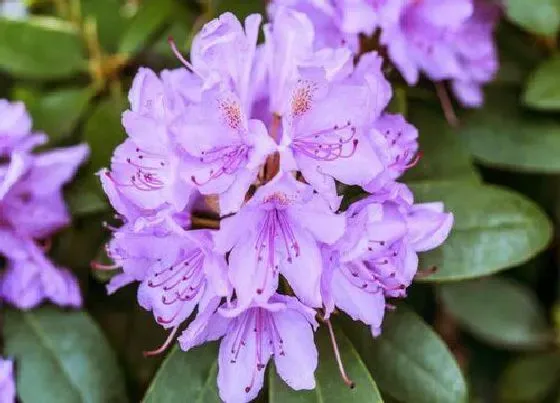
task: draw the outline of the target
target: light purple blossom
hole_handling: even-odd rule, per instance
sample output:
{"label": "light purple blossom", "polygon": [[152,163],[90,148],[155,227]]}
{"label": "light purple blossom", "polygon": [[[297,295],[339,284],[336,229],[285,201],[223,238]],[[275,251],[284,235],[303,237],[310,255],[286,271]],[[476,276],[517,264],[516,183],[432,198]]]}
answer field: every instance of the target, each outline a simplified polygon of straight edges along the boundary
{"label": "light purple blossom", "polygon": [[[115,230],[106,252],[120,271],[108,284],[109,293],[131,283],[139,283],[138,300],[170,334],[163,347],[148,354],[161,353],[174,338],[179,326],[191,317],[195,318],[178,339],[183,350],[221,338],[218,381],[221,398],[227,402],[246,402],[256,397],[263,384],[266,364],[273,357],[280,376],[294,389],[313,389],[317,355],[313,340],[316,308],[328,318],[336,307],[370,326],[374,335],[379,335],[387,298],[403,297],[418,269],[417,253],[440,245],[449,233],[453,220],[440,203],[415,205],[408,187],[395,182],[418,158],[417,130],[401,116],[385,113],[393,92],[383,73],[381,56],[374,52],[363,54],[355,65],[352,51],[334,37],[346,38],[399,19],[402,4],[353,0],[312,2],[312,6],[334,20],[339,30],[331,39],[321,39],[317,21],[302,13],[311,2],[285,0],[271,6],[273,20],[264,26],[265,44],[257,45],[260,16],[249,16],[243,25],[229,12],[210,22],[194,39],[189,63],[171,42],[172,50],[186,68],[157,74],[141,68],[130,93],[131,107],[122,120],[129,137],[115,152],[110,171],[101,171],[101,181],[124,226]],[[344,212],[338,211],[342,197],[336,192],[341,184],[359,186],[371,194]],[[196,211],[201,202],[218,203],[220,209]],[[367,25],[367,16],[384,12],[390,19],[379,18]]]}
{"label": "light purple blossom", "polygon": [[296,294],[303,302],[312,307],[319,307],[321,303],[320,290],[320,281],[322,266],[319,243],[333,244],[343,235],[345,225],[344,217],[333,213],[323,199],[313,191],[311,187],[295,180],[291,175],[283,174],[259,189],[253,197],[239,213],[234,216],[222,220],[220,230],[216,235],[216,249],[224,253],[231,251],[229,257],[229,274],[232,284],[236,291],[240,306],[246,306],[252,299],[264,304],[277,289],[279,273],[285,277]]}
{"label": "light purple blossom", "polygon": [[0,126],[0,151],[8,160],[0,166],[0,235],[2,239],[0,250],[6,260],[6,270],[0,278],[0,296],[9,303],[23,309],[33,308],[45,300],[49,300],[59,305],[76,307],[82,305],[78,283],[68,270],[56,267],[46,256],[38,241],[47,239],[54,233],[69,224],[70,217],[62,196],[62,187],[71,180],[79,166],[86,158],[89,152],[87,147],[83,145],[49,151],[39,154],[32,154],[31,149],[35,146],[47,141],[44,135],[31,133],[31,120],[23,105],[0,100],[0,112],[2,119]]}
{"label": "light purple blossom", "polygon": [[483,96],[480,88],[494,77],[498,64],[493,35],[495,26],[500,14],[499,6],[483,0],[334,0],[274,0],[268,7],[269,15],[276,21],[281,13],[287,14],[286,8],[305,14],[314,27],[314,36],[307,35],[313,42],[314,49],[348,47],[356,56],[361,54],[359,34],[369,39],[378,29],[380,45],[385,46],[389,60],[394,64],[411,86],[417,83],[422,72],[433,81],[450,80],[460,102],[467,107],[481,106]]}
{"label": "light purple blossom", "polygon": [[4,359],[0,357],[0,403],[14,403],[16,400],[16,394],[14,377],[14,373],[13,362],[9,360]]}
{"label": "light purple blossom", "polygon": [[236,94],[228,90],[213,88],[204,92],[201,102],[188,108],[181,120],[174,130],[177,143],[187,155],[183,160],[185,180],[189,181],[203,194],[220,194],[220,210],[223,215],[237,211],[244,201],[245,195],[251,184],[256,180],[260,167],[271,153],[276,149],[276,145],[268,135],[266,128],[261,121],[248,118]]}
{"label": "light purple blossom", "polygon": [[272,356],[276,369],[281,378],[294,390],[315,389],[314,373],[317,365],[317,352],[313,338],[313,332],[317,325],[315,318],[315,311],[304,305],[295,298],[276,294],[271,297],[267,303],[260,304],[254,303],[240,313],[238,309],[221,308],[216,312],[210,308],[202,312],[189,326],[179,338],[181,348],[186,351],[205,342],[220,339],[218,384],[221,398],[226,403],[246,402],[255,398],[263,385],[266,366]]}
{"label": "light purple blossom", "polygon": [[453,222],[453,214],[443,212],[443,203],[413,204],[412,194],[405,185],[396,184],[361,201],[352,204],[346,213],[347,223],[345,236],[334,246],[323,250],[327,265],[322,284],[323,295],[328,313],[332,312],[335,306],[347,313],[355,320],[359,320],[369,325],[374,336],[379,335],[385,308],[385,297],[395,298],[407,296],[405,290],[411,283],[418,269],[418,260],[417,253],[433,249],[442,244],[450,232]]}
{"label": "light purple blossom", "polygon": [[197,306],[203,310],[212,299],[230,296],[231,292],[226,272],[227,268],[224,256],[213,252],[212,232],[206,230],[184,231],[171,217],[166,220],[152,223],[141,229],[136,229],[125,226],[116,232],[113,240],[108,246],[108,254],[124,272],[113,278],[109,286],[110,293],[132,281],[139,281],[138,298],[140,305],[153,313],[158,323],[167,328],[175,328],[185,321]]}

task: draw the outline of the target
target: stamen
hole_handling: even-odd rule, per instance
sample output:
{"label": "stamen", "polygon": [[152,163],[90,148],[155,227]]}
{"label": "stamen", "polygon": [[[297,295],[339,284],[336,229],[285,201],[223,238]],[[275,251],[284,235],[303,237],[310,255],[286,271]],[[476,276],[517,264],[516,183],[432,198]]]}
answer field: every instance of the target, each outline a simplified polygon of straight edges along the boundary
{"label": "stamen", "polygon": [[98,262],[94,261],[93,260],[90,264],[91,268],[96,270],[107,271],[115,270],[119,268],[120,266],[116,264],[108,265],[102,264]]}
{"label": "stamen", "polygon": [[142,354],[146,357],[151,356],[158,355],[164,352],[171,343],[172,342],[177,331],[180,325],[176,325],[172,330],[165,342],[164,342],[162,346],[155,350],[150,351],[146,351]]}
{"label": "stamen", "polygon": [[179,51],[177,47],[173,38],[173,37],[169,36],[168,38],[168,42],[172,50],[172,51],[180,62],[189,70],[194,73],[198,75],[195,70],[191,63],[187,61]]}
{"label": "stamen", "polygon": [[340,354],[340,353],[332,325],[329,319],[325,321],[327,325],[333,349],[338,366],[341,377],[345,384],[351,389],[355,388],[355,383],[350,379],[346,373]]}

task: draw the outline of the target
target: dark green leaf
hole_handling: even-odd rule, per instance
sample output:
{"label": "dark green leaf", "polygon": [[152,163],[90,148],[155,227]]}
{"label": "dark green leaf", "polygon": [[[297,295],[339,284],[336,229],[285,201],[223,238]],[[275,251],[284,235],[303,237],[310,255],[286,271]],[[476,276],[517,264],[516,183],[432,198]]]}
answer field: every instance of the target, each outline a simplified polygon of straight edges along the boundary
{"label": "dark green leaf", "polygon": [[311,391],[295,391],[288,387],[277,374],[273,366],[269,370],[269,403],[335,403],[348,401],[358,403],[365,402],[369,403],[382,402],[378,389],[367,368],[354,347],[343,332],[338,327],[335,331],[342,359],[349,377],[355,384],[355,389],[350,389],[340,378],[338,367],[335,359],[327,329],[324,325],[315,335],[319,353],[319,364],[316,373],[316,388]]}
{"label": "dark green leaf", "polygon": [[127,401],[124,388],[124,380],[121,374],[116,360],[103,335],[87,314],[76,311],[64,311],[51,307],[45,307],[33,311],[25,312],[7,309],[5,319],[5,354],[16,359],[16,369],[17,391],[22,402],[60,403],[61,402],[118,403]]}
{"label": "dark green leaf", "polygon": [[441,295],[446,308],[462,325],[476,336],[490,343],[498,346],[527,349],[545,347],[552,339],[551,332],[547,324],[545,315],[536,298],[529,289],[510,280],[497,278],[486,279],[447,285],[441,287]]}
{"label": "dark green leaf", "polygon": [[500,381],[499,389],[500,401],[510,403],[529,403],[538,402],[547,396],[560,382],[560,354],[556,352],[554,353],[544,353],[524,356],[513,361],[506,369]]}
{"label": "dark green leaf", "polygon": [[262,15],[266,15],[265,8],[266,2],[259,0],[246,0],[242,1],[220,0],[208,0],[212,3],[216,3],[214,13],[216,16],[220,14],[226,12],[232,12],[242,21],[249,15],[254,13],[258,13]]}
{"label": "dark green leaf", "polygon": [[452,355],[437,334],[414,313],[403,306],[399,306],[395,312],[388,313],[383,326],[383,333],[374,340],[368,328],[349,321],[345,321],[346,334],[354,343],[381,390],[402,402],[427,403],[461,403],[466,401],[467,393],[465,381]]}
{"label": "dark green leaf", "polygon": [[454,214],[455,222],[449,238],[441,247],[421,255],[421,267],[437,266],[438,271],[424,280],[428,281],[454,281],[485,276],[504,269],[524,263],[544,249],[550,241],[552,232],[551,224],[546,216],[537,205],[518,193],[495,186],[458,183],[419,183],[411,186],[418,202],[444,201],[446,209]]}
{"label": "dark green leaf", "polygon": [[207,344],[185,353],[178,346],[174,347],[166,358],[148,389],[142,403],[170,403],[181,402],[216,403],[220,402],[217,389],[218,352],[216,344]]}
{"label": "dark green leaf", "polygon": [[27,78],[42,79],[51,79],[62,78],[81,71],[85,71],[87,67],[87,61],[83,58],[81,41],[77,31],[70,25],[60,20],[43,17],[35,17],[28,20],[14,20],[0,19],[0,68],[14,75]]}
{"label": "dark green leaf", "polygon": [[524,110],[518,106],[518,96],[516,92],[503,89],[499,91],[493,91],[488,94],[486,105],[483,109],[469,113],[463,121],[464,127],[458,134],[468,147],[474,156],[483,164],[521,171],[540,173],[560,173],[560,122],[557,118],[545,116],[529,111]]}
{"label": "dark green leaf", "polygon": [[490,85],[511,84],[518,86],[523,85],[530,74],[539,64],[546,54],[541,47],[537,46],[536,39],[533,35],[518,29],[510,24],[499,24],[496,36],[500,62],[498,74]]}
{"label": "dark green leaf", "polygon": [[439,105],[428,102],[415,102],[410,104],[408,120],[418,128],[420,148],[422,156],[418,164],[409,170],[403,180],[408,183],[432,181],[478,181],[478,174],[473,167],[471,159],[457,135],[449,125],[440,111]]}
{"label": "dark green leaf", "polygon": [[66,193],[66,200],[73,216],[78,216],[92,214],[109,210],[109,205],[106,198],[102,193],[100,189],[100,183],[98,177],[89,171],[86,176],[81,177],[72,183]]}
{"label": "dark green leaf", "polygon": [[20,88],[16,90],[14,96],[25,103],[33,119],[33,126],[35,130],[43,131],[48,135],[51,142],[55,142],[69,135],[76,126],[80,118],[86,109],[91,99],[95,94],[94,90],[90,88],[76,88],[55,90],[47,93]]}
{"label": "dark green leaf", "polygon": [[505,0],[505,6],[506,14],[510,19],[525,29],[532,33],[552,36],[558,31],[560,24],[560,2],[557,0]]}
{"label": "dark green leaf", "polygon": [[141,49],[149,39],[166,21],[170,16],[174,9],[172,0],[150,0],[142,3],[140,8],[130,23],[127,29],[124,33],[119,46],[119,52],[126,54],[133,54]]}
{"label": "dark green leaf", "polygon": [[524,96],[524,100],[525,104],[536,109],[547,110],[560,110],[560,82],[558,78],[560,75],[560,55],[545,62],[536,70],[528,81]]}

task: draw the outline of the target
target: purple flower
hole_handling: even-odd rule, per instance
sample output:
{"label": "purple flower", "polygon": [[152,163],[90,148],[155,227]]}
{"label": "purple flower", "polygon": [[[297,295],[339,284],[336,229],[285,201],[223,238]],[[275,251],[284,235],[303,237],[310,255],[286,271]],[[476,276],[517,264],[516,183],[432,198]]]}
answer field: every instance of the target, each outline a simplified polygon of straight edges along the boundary
{"label": "purple flower", "polygon": [[315,45],[316,49],[328,48],[347,47],[356,53],[359,49],[359,34],[372,35],[379,25],[381,18],[379,11],[380,1],[361,0],[277,0],[270,4],[267,11],[272,19],[276,18],[276,14],[279,7],[286,7],[305,14],[312,21],[315,32]]}
{"label": "purple flower", "polygon": [[370,325],[374,335],[378,336],[385,308],[385,297],[402,297],[406,295],[405,290],[411,283],[418,269],[418,260],[417,253],[433,249],[442,244],[450,232],[453,222],[453,214],[443,212],[443,203],[413,204],[412,194],[405,185],[395,184],[372,196],[351,205],[346,214],[347,219],[346,232],[343,238],[332,247],[323,249],[327,269],[322,284],[323,296],[328,313],[333,311],[335,305],[355,319]]}
{"label": "purple flower", "polygon": [[315,385],[314,372],[317,365],[317,352],[313,338],[313,332],[317,325],[315,318],[315,311],[305,306],[295,298],[276,294],[265,304],[253,304],[241,312],[236,309],[229,310],[224,307],[215,312],[212,308],[204,311],[189,326],[178,339],[182,349],[186,351],[204,342],[220,339],[218,384],[221,398],[225,403],[234,403],[247,402],[255,398],[263,385],[265,369],[269,360],[273,356],[276,369],[281,378],[294,390],[314,389]]}
{"label": "purple flower", "polygon": [[276,145],[268,135],[266,128],[261,121],[248,119],[238,96],[232,91],[213,88],[204,92],[201,102],[190,107],[183,115],[181,121],[173,128],[176,142],[186,155],[182,161],[185,178],[203,194],[220,194],[220,211],[222,215],[237,211],[244,201],[246,192],[257,177],[260,167],[271,153],[276,149]]}
{"label": "purple flower", "polygon": [[384,168],[382,173],[364,187],[368,191],[373,193],[400,177],[407,169],[414,165],[417,160],[418,144],[417,140],[418,136],[418,132],[416,128],[405,121],[401,115],[384,114],[380,119],[376,121],[368,136],[378,154]]}
{"label": "purple flower", "polygon": [[[101,170],[100,176],[103,186],[113,205],[122,214],[132,213],[135,209],[152,210],[162,207],[171,206],[178,210],[184,209],[194,189],[181,178],[178,168],[180,163],[169,134],[169,127],[184,111],[190,101],[168,89],[165,85],[151,70],[141,68],[134,80],[129,96],[131,109],[123,114],[123,124],[130,138],[117,148],[111,162],[111,171]],[[194,90],[200,92],[196,80],[191,83]],[[169,72],[166,76],[170,77],[173,73]],[[182,71],[182,75],[190,73]]]}
{"label": "purple flower", "polygon": [[9,360],[3,359],[0,356],[0,403],[14,403],[16,400],[16,392],[15,388],[13,362]]}
{"label": "purple flower", "polygon": [[[368,324],[376,335],[380,331],[387,298],[403,297],[418,269],[417,253],[438,246],[448,236],[453,220],[440,203],[415,205],[410,190],[394,181],[417,161],[417,131],[400,116],[384,113],[393,92],[382,71],[382,60],[376,52],[364,53],[355,66],[351,50],[341,46],[341,38],[357,39],[358,33],[371,33],[379,26],[399,23],[405,3],[351,0],[313,1],[281,0],[271,6],[272,22],[264,27],[265,44],[257,45],[260,16],[248,16],[244,26],[229,12],[208,23],[195,38],[189,63],[171,42],[172,50],[186,68],[163,73],[160,79],[147,69],[139,72],[131,91],[131,108],[122,119],[130,138],[115,151],[111,172],[102,172],[103,187],[124,223],[107,246],[107,253],[122,270],[108,285],[109,293],[132,282],[139,282],[138,302],[153,313],[159,325],[172,330],[166,343],[152,354],[162,352],[173,339],[180,325],[196,312],[196,317],[178,339],[183,350],[221,338],[218,381],[221,398],[227,402],[246,402],[256,397],[264,382],[265,367],[273,355],[279,375],[294,389],[313,389],[317,355],[313,340],[315,308],[325,308],[327,325],[335,307]],[[337,214],[341,198],[336,192],[338,184],[357,185],[372,194]],[[419,6],[411,10],[435,25],[445,23]],[[196,200],[220,205],[201,215]],[[320,38],[330,26],[337,27],[332,37]],[[437,4],[437,0],[427,0],[426,7]],[[279,287],[280,274],[286,283]]]}
{"label": "purple flower", "polygon": [[185,231],[171,216],[161,220],[154,220],[139,228],[136,220],[136,228],[126,225],[117,231],[107,249],[108,255],[115,261],[115,265],[122,268],[123,273],[113,277],[108,287],[110,294],[125,285],[135,281],[140,281],[138,292],[139,303],[148,311],[152,311],[157,322],[167,328],[175,328],[189,317],[198,304],[202,310],[212,299],[230,296],[231,291],[226,272],[227,266],[223,255],[214,253],[211,230]]}
{"label": "purple flower", "polygon": [[465,107],[478,107],[482,105],[483,101],[482,85],[492,80],[498,69],[498,59],[496,46],[494,42],[494,30],[500,15],[500,8],[495,4],[480,0],[474,0],[474,13],[459,29],[454,40],[454,44],[461,69],[461,75],[453,80],[453,89],[457,97]]}
{"label": "purple flower", "polygon": [[273,181],[258,189],[254,196],[237,215],[222,220],[220,230],[216,235],[216,249],[224,253],[231,251],[229,258],[229,274],[231,282],[235,289],[240,306],[245,307],[253,299],[264,304],[276,290],[280,273],[287,279],[297,296],[309,306],[317,307],[321,305],[320,282],[322,263],[318,242],[333,244],[344,233],[344,217],[333,213],[321,197],[313,192],[311,187],[295,180],[291,175],[285,174],[276,177]]}
{"label": "purple flower", "polygon": [[0,239],[3,245],[0,250],[7,260],[7,265],[0,281],[0,298],[8,303],[21,309],[31,309],[48,300],[59,306],[80,307],[82,301],[79,286],[71,272],[66,269],[57,267],[45,256],[45,252],[31,239],[17,239],[9,230],[1,229],[0,234]]}
{"label": "purple flower", "polygon": [[456,32],[472,13],[472,0],[427,0],[422,2],[406,1],[401,8],[398,22],[393,25],[385,26],[382,31],[381,42],[387,46],[389,56],[391,60],[395,64],[409,84],[415,84],[418,80],[420,71],[424,71],[431,79],[438,81],[458,76],[461,70],[453,48],[452,40]]}
{"label": "purple flower", "polygon": [[87,147],[83,145],[50,151],[35,155],[30,153],[31,148],[45,141],[45,136],[31,133],[31,120],[22,104],[11,104],[0,99],[0,113],[5,113],[6,118],[0,126],[0,149],[8,160],[0,166],[1,187],[0,196],[0,235],[2,239],[0,250],[6,260],[6,270],[0,278],[0,296],[9,303],[23,309],[33,308],[45,300],[49,300],[59,305],[76,307],[81,305],[81,298],[78,284],[70,272],[65,269],[57,267],[45,257],[45,252],[38,244],[39,240],[46,239],[69,223],[70,217],[62,196],[62,187],[71,180],[79,166],[86,158],[89,152]]}
{"label": "purple flower", "polygon": [[239,98],[243,110],[249,110],[251,103],[259,89],[264,83],[264,74],[261,51],[257,46],[258,33],[261,22],[261,16],[257,14],[250,15],[245,20],[245,30],[237,18],[232,13],[224,13],[204,26],[200,33],[194,37],[191,49],[192,67],[197,74],[204,78],[206,88],[216,83],[236,93]]}

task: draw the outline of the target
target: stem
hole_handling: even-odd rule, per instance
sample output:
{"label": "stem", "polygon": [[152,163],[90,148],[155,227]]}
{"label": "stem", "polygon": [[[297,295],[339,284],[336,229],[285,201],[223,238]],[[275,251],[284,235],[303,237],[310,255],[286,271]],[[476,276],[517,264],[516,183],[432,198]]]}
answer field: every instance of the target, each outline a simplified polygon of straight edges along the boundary
{"label": "stem", "polygon": [[[265,164],[264,177],[264,181],[265,183],[271,180],[276,176],[280,169],[280,156],[278,152],[277,152],[272,155],[268,157]],[[274,114],[272,120],[269,133],[270,137],[277,143],[278,143],[280,135],[281,118],[278,114]]]}
{"label": "stem", "polygon": [[451,126],[455,128],[459,126],[459,121],[453,107],[451,100],[443,83],[439,82],[436,82],[435,85],[438,97],[439,97],[442,108],[447,121]]}
{"label": "stem", "polygon": [[204,228],[214,229],[216,230],[220,228],[220,224],[219,220],[215,220],[215,219],[192,216],[191,220],[192,224],[193,227]]}

